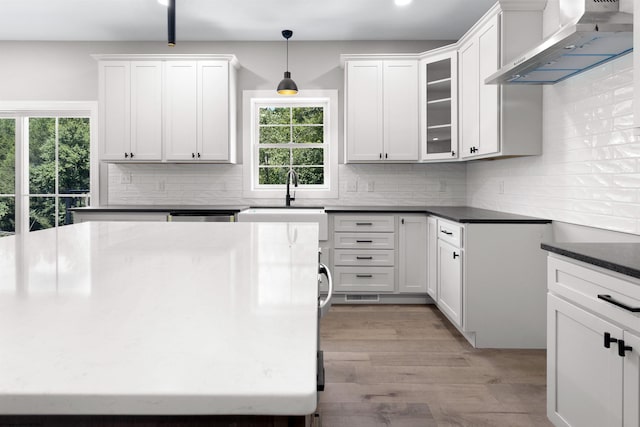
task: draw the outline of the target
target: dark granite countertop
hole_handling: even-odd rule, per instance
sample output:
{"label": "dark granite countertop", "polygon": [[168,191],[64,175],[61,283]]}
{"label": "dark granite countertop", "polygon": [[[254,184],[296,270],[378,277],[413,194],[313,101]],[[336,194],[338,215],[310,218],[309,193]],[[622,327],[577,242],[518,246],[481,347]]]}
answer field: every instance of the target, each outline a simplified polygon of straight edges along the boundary
{"label": "dark granite countertop", "polygon": [[572,243],[554,242],[552,243],[542,243],[541,248],[550,252],[564,256],[596,266],[640,279],[640,243]]}
{"label": "dark granite countertop", "polygon": [[190,213],[205,213],[209,212],[222,213],[237,213],[244,209],[248,208],[248,206],[234,206],[212,205],[105,205],[107,206],[74,208],[69,209],[73,211],[92,212],[167,212]]}
{"label": "dark granite countertop", "polygon": [[331,212],[341,212],[345,213],[350,212],[388,212],[392,213],[413,212],[419,212],[437,216],[457,222],[464,223],[550,223],[551,220],[526,216],[464,206],[326,206],[324,211]]}

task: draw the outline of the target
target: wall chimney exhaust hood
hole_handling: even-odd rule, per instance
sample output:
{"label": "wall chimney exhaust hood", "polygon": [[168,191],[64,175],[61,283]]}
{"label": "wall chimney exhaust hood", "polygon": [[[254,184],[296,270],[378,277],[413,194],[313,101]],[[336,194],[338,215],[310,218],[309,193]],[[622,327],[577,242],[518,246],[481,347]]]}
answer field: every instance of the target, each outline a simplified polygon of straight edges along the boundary
{"label": "wall chimney exhaust hood", "polygon": [[[619,11],[619,0],[584,0],[584,14],[571,20],[559,30],[544,40],[536,47],[510,61],[494,74],[485,79],[485,84],[554,84],[615,58],[630,52],[633,48],[633,14]],[[565,11],[561,0],[561,16]],[[570,0],[564,0],[565,5]]]}

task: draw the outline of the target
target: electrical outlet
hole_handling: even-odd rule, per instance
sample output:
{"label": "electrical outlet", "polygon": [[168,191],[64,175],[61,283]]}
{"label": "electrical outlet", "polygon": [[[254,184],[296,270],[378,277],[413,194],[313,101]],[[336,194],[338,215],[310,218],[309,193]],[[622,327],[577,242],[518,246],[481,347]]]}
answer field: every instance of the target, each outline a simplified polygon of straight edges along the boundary
{"label": "electrical outlet", "polygon": [[124,173],[122,174],[121,175],[121,184],[130,184],[132,180],[131,175],[130,173]]}
{"label": "electrical outlet", "polygon": [[446,190],[447,184],[445,180],[440,180],[439,183],[439,192],[445,192]]}

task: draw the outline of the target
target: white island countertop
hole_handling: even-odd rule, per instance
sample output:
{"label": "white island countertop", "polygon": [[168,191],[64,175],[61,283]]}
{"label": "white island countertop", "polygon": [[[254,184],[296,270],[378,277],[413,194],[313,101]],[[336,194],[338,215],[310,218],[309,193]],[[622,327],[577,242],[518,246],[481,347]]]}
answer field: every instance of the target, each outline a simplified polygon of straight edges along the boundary
{"label": "white island countertop", "polygon": [[0,414],[158,414],[224,414],[305,415],[315,412],[317,400],[316,381],[317,328],[318,228],[315,224],[241,223],[148,223],[90,222],[0,239]]}

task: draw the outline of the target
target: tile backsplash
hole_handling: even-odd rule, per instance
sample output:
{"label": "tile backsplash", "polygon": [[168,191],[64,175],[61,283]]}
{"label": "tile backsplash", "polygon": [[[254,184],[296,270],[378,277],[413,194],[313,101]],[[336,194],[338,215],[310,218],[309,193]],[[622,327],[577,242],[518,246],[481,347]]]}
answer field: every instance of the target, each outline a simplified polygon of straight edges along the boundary
{"label": "tile backsplash", "polygon": [[[109,183],[108,194],[109,204],[116,205],[144,204],[197,205],[275,205],[284,204],[284,190],[281,199],[248,199],[242,197],[242,183],[243,165],[141,164],[132,165],[110,164],[108,168]],[[300,199],[295,205],[464,205],[466,201],[466,166],[460,163],[433,164],[339,165],[339,199]]]}
{"label": "tile backsplash", "polygon": [[640,138],[633,136],[633,67],[632,54],[618,59],[552,86],[545,86],[543,100],[543,156],[507,159],[490,162],[475,162],[467,164],[467,205],[547,218],[554,220],[624,232],[640,234]]}

